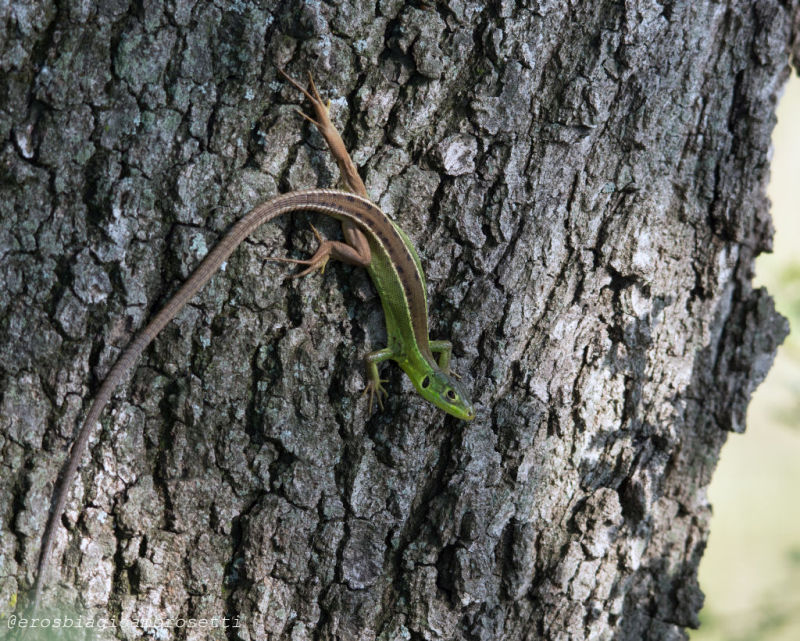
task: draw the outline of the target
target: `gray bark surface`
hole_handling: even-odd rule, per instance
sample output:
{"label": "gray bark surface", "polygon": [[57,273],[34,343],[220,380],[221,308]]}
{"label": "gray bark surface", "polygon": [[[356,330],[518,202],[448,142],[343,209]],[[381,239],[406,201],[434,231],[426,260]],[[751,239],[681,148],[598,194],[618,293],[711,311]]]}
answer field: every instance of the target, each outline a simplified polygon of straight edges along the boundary
{"label": "gray bark surface", "polygon": [[[97,428],[67,506],[43,596],[47,606],[115,620],[108,638],[319,639],[684,639],[703,602],[696,578],[711,513],[705,492],[728,431],[743,431],[746,406],[788,328],[765,291],[751,288],[754,257],[770,247],[772,232],[765,190],[776,99],[800,48],[798,2],[501,2],[221,2],[108,0],[1,4],[0,117],[0,614],[9,615],[30,588],[53,486],[92,394],[122,348],[231,224],[254,205],[287,190],[336,184],[336,170],[316,132],[292,112],[300,97],[275,71],[314,72],[374,199],[410,234],[426,267],[433,337],[454,340],[454,365],[480,409],[471,424],[447,417],[418,397],[397,367],[386,366],[390,398],[385,411],[368,414],[360,358],[385,340],[379,301],[365,272],[340,264],[305,279],[286,282],[287,266],[264,260],[275,255],[303,256],[315,248],[309,220],[333,237],[337,225],[308,215],[260,229],[149,349]],[[194,629],[158,622],[158,617],[232,620],[239,627]]]}

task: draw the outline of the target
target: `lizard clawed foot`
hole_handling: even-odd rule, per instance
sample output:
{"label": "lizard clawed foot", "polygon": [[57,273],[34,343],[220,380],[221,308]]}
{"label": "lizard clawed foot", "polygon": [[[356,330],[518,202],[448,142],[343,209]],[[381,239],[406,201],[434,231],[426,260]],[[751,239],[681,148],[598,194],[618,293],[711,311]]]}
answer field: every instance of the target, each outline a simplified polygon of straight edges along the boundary
{"label": "lizard clawed foot", "polygon": [[300,109],[296,109],[297,113],[320,129],[323,129],[326,125],[330,123],[329,117],[330,107],[330,100],[325,104],[315,85],[311,72],[308,72],[309,82],[309,89],[307,90],[290,76],[281,68],[277,70],[311,102],[318,117],[326,122],[322,123],[308,115]]}
{"label": "lizard clawed foot", "polygon": [[294,259],[282,257],[268,257],[266,260],[309,266],[299,273],[290,275],[288,278],[300,278],[318,270],[323,274],[326,266],[332,254],[333,243],[323,238],[317,229],[312,225],[310,225],[313,232],[316,237],[319,244],[317,250],[310,259]]}
{"label": "lizard clawed foot", "polygon": [[362,394],[362,396],[369,393],[369,412],[372,413],[373,405],[373,400],[377,398],[378,405],[381,410],[384,409],[381,395],[388,398],[388,394],[382,384],[388,382],[388,380],[382,379],[370,379]]}

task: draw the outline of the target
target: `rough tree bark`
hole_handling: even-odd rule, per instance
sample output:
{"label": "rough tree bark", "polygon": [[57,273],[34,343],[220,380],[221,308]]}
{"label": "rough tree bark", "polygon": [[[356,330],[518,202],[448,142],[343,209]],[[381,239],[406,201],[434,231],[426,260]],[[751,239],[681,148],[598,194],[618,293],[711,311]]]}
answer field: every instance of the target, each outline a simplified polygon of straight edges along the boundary
{"label": "rough tree bark", "polygon": [[[774,107],[792,54],[800,54],[797,0],[745,2],[472,2],[221,2],[108,0],[4,3],[2,11],[0,410],[1,488],[0,604],[7,615],[29,589],[54,481],[91,394],[131,335],[176,287],[224,230],[253,205],[289,189],[334,185],[337,175],[318,135],[292,112],[299,96],[275,72],[284,65],[296,76],[313,69],[375,200],[413,237],[427,270],[433,335],[455,340],[455,365],[481,408],[473,424],[448,418],[415,395],[397,368],[389,367],[388,409],[370,415],[359,393],[364,383],[359,357],[383,342],[380,305],[364,271],[336,264],[323,275],[286,282],[286,266],[264,261],[268,256],[307,253],[314,245],[305,216],[271,225],[256,234],[150,349],[103,419],[69,500],[44,598],[47,604],[118,621],[104,636],[132,639],[147,633],[190,639],[681,639],[703,603],[695,575],[708,532],[707,486],[728,431],[742,431],[748,396],[764,375],[787,328],[764,291],[750,288],[754,257],[769,248],[772,234],[765,191]],[[160,627],[157,616],[239,619],[235,629]],[[308,217],[333,236],[337,226]]]}

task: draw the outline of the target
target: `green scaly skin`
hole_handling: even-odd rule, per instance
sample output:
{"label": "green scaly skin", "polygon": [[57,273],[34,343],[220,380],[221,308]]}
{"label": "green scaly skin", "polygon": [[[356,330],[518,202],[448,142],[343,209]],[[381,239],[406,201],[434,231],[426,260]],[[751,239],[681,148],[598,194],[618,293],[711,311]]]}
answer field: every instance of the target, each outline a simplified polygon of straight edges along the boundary
{"label": "green scaly skin", "polygon": [[[449,414],[463,420],[475,419],[475,410],[462,386],[453,377],[449,368],[452,346],[449,341],[429,341],[427,329],[428,314],[424,275],[419,265],[419,259],[415,249],[408,238],[393,222],[386,218],[387,222],[397,231],[407,251],[407,257],[388,250],[369,237],[372,259],[367,269],[382,302],[387,334],[387,347],[369,354],[366,358],[369,390],[385,395],[377,369],[378,362],[394,360],[404,371],[422,397]],[[434,358],[434,353],[439,353],[439,361]]]}

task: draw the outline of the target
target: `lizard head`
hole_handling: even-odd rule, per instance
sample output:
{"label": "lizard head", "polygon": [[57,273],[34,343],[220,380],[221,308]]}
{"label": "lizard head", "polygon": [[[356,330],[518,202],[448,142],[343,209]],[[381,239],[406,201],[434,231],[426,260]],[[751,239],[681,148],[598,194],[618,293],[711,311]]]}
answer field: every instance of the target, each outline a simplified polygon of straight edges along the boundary
{"label": "lizard head", "polygon": [[421,378],[416,386],[420,395],[433,404],[448,413],[462,420],[473,420],[476,415],[475,409],[468,397],[462,385],[452,377],[441,371],[433,370]]}

